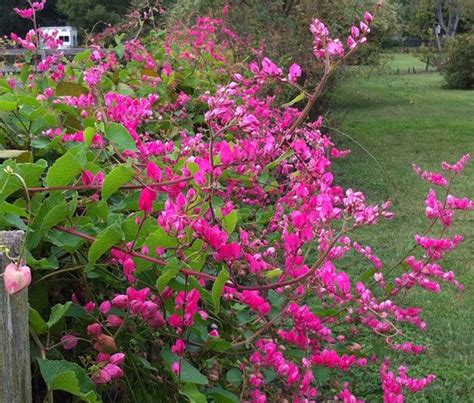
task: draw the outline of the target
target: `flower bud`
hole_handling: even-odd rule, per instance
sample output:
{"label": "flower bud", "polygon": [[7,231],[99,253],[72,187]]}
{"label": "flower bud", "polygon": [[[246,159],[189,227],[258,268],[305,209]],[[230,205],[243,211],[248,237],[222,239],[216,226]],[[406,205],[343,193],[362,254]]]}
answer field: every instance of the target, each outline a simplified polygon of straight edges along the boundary
{"label": "flower bud", "polygon": [[99,307],[99,312],[103,314],[107,314],[110,310],[112,306],[111,302],[107,300],[102,302]]}
{"label": "flower bud", "polygon": [[155,328],[155,329],[163,327],[166,323],[160,311],[157,311],[152,318],[147,321],[150,327]]}
{"label": "flower bud", "polygon": [[123,321],[119,316],[115,315],[112,314],[107,317],[107,326],[111,327],[112,328],[117,328],[121,326],[123,322]]}
{"label": "flower bud", "polygon": [[5,269],[4,274],[4,281],[7,292],[11,295],[17,294],[24,289],[28,287],[31,282],[31,271],[29,267],[24,265],[18,266],[14,263],[9,263]]}
{"label": "flower bud", "polygon": [[102,328],[100,324],[98,323],[94,323],[88,326],[87,327],[87,334],[90,336],[99,336],[102,332]]}
{"label": "flower bud", "polygon": [[63,344],[63,348],[66,350],[74,349],[77,345],[78,344],[78,340],[76,336],[72,334],[64,334],[66,335],[62,336],[60,340]]}
{"label": "flower bud", "polygon": [[128,297],[125,295],[118,295],[112,299],[112,302],[113,306],[119,309],[123,309],[127,308],[128,304]]}
{"label": "flower bud", "polygon": [[96,356],[96,361],[97,363],[104,362],[108,362],[110,359],[110,354],[104,353],[98,353],[97,358]]}
{"label": "flower bud", "polygon": [[102,371],[107,373],[113,381],[113,379],[121,378],[123,376],[123,372],[121,368],[119,366],[112,364],[107,364],[102,370]]}
{"label": "flower bud", "polygon": [[105,384],[109,383],[112,379],[109,373],[108,372],[101,369],[93,374],[92,377],[93,382],[98,385]]}
{"label": "flower bud", "polygon": [[114,353],[110,358],[110,363],[111,363],[118,366],[122,365],[125,359],[125,354],[123,353]]}
{"label": "flower bud", "polygon": [[110,336],[104,334],[100,334],[97,338],[97,340],[95,344],[94,343],[94,347],[97,351],[107,353],[112,353],[116,351],[117,349],[114,338]]}

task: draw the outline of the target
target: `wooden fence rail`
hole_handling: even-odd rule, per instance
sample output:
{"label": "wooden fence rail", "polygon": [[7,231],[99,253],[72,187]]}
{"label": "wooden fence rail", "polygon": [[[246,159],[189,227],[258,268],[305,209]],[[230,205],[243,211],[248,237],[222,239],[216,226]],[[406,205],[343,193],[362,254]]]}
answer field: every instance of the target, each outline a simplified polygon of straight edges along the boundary
{"label": "wooden fence rail", "polygon": [[[16,295],[11,296],[6,292],[2,278],[0,282],[0,397],[0,403],[30,403],[32,399],[30,358],[28,312],[28,292],[26,288]],[[8,247],[10,256],[17,256],[24,236],[24,231],[0,231],[0,246]],[[0,273],[3,274],[5,267],[11,262],[5,253],[0,253]]]}

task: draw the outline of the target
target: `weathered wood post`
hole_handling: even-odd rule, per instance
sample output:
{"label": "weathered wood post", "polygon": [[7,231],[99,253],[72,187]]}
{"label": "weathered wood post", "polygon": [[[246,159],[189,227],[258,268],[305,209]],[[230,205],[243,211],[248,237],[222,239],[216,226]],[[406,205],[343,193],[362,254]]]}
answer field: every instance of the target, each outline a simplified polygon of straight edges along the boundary
{"label": "weathered wood post", "polygon": [[[10,296],[5,290],[3,278],[0,278],[0,341],[1,345],[0,352],[0,403],[28,403],[32,401],[30,360],[28,311],[28,292],[26,288],[16,295]],[[24,231],[0,231],[0,246],[8,247],[10,256],[17,256],[24,236]],[[5,267],[11,262],[5,254],[0,253],[0,273],[3,274]]]}

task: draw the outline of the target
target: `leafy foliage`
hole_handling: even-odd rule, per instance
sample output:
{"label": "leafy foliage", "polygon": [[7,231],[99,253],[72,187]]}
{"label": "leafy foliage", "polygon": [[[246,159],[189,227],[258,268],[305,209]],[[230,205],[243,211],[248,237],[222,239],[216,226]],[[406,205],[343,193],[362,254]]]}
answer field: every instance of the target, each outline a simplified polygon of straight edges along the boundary
{"label": "leafy foliage", "polygon": [[[346,379],[348,372],[378,371],[385,400],[402,399],[404,394],[428,387],[436,378],[431,374],[419,379],[409,377],[404,366],[394,375],[389,360],[398,360],[403,353],[419,354],[425,349],[406,339],[404,329],[425,329],[419,308],[404,305],[403,295],[415,286],[439,293],[442,281],[462,289],[452,272],[445,272],[438,261],[461,243],[462,236],[438,239],[426,232],[416,236],[418,254],[404,257],[393,268],[383,271],[383,263],[371,248],[357,242],[358,230],[392,217],[389,202],[371,206],[361,191],[339,187],[332,171],[333,160],[347,156],[323,131],[323,119],[306,122],[309,112],[322,95],[322,89],[339,65],[348,61],[367,40],[374,18],[368,11],[341,42],[319,19],[311,21],[312,53],[322,75],[314,88],[304,88],[299,82],[303,69],[294,62],[287,71],[265,56],[243,63],[234,49],[248,44],[218,19],[200,16],[189,30],[177,25],[166,32],[151,31],[143,41],[116,36],[108,49],[93,47],[70,61],[57,54],[0,81],[3,105],[0,117],[3,147],[26,153],[11,153],[0,171],[1,228],[22,228],[28,235],[22,257],[29,266],[11,266],[4,284],[29,286],[31,266],[34,280],[30,289],[31,323],[39,353],[38,367],[47,388],[37,394],[48,398],[61,390],[88,401],[102,400],[171,401],[220,401],[337,398],[355,401]],[[451,180],[460,173],[469,159],[468,154],[452,165],[444,162],[440,173],[415,168],[416,173],[436,187],[441,197],[431,189],[426,200],[430,229],[440,225],[447,232],[457,210],[474,210],[474,201],[449,194]],[[33,56],[41,34],[15,39]],[[17,13],[35,21],[36,4]],[[358,256],[363,262],[362,272],[350,270]],[[284,100],[283,85],[298,93]],[[294,107],[301,101],[307,102],[302,111]]]}
{"label": "leafy foliage", "polygon": [[474,71],[473,67],[474,63],[474,34],[470,35],[459,35],[452,44],[450,49],[448,52],[447,60],[443,66],[443,73],[447,83],[450,88],[461,89],[474,89]]}

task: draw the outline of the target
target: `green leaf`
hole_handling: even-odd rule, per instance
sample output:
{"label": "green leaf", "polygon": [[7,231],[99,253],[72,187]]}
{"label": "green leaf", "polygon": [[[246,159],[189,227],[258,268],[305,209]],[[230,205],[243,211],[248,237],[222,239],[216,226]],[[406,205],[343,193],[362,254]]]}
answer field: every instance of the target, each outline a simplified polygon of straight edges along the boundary
{"label": "green leaf", "polygon": [[[151,256],[156,256],[156,247],[166,248],[175,247],[178,245],[178,239],[167,234],[162,227],[158,226],[155,231],[148,236],[144,242],[144,243],[149,249]],[[151,267],[152,263],[144,261],[143,260],[140,264],[142,268]]]}
{"label": "green leaf", "polygon": [[29,153],[28,152],[27,150],[0,150],[0,159],[3,159],[16,158],[20,156],[25,153]]}
{"label": "green leaf", "polygon": [[16,101],[12,101],[0,98],[0,111],[9,112],[14,111],[17,109],[17,105],[18,105]]}
{"label": "green leaf", "polygon": [[230,213],[223,217],[223,226],[229,235],[233,232],[236,226],[238,219],[238,215],[236,210],[232,210]]}
{"label": "green leaf", "polygon": [[91,127],[87,127],[84,131],[84,141],[86,145],[90,146],[91,143],[95,136],[97,131],[95,128]]}
{"label": "green leaf", "polygon": [[240,401],[239,397],[237,396],[233,393],[220,387],[215,387],[211,389],[210,389],[205,393],[213,398],[215,403],[239,403]]}
{"label": "green leaf", "polygon": [[222,291],[229,277],[229,274],[227,270],[223,267],[219,273],[212,287],[212,299],[213,303],[216,313],[218,313],[220,309],[220,303],[221,299]]}
{"label": "green leaf", "polygon": [[274,270],[266,271],[265,274],[264,274],[266,278],[270,279],[281,276],[282,272],[282,270],[280,269],[272,269]]}
{"label": "green leaf", "polygon": [[220,352],[226,351],[232,348],[232,344],[228,341],[224,340],[214,337],[210,336],[208,339],[207,344],[208,348],[213,351]]}
{"label": "green leaf", "polygon": [[77,63],[80,63],[86,60],[90,57],[91,51],[92,50],[88,49],[75,55],[73,61]]}
{"label": "green leaf", "polygon": [[201,393],[196,385],[191,383],[186,383],[179,391],[180,394],[186,396],[189,400],[190,403],[207,403],[207,400],[205,396]]}
{"label": "green leaf", "polygon": [[304,92],[301,93],[293,99],[287,103],[281,106],[284,107],[288,107],[294,105],[294,104],[299,102],[306,98],[306,96]]}
{"label": "green leaf", "polygon": [[65,186],[69,184],[77,175],[81,173],[82,169],[81,164],[78,157],[76,156],[77,150],[71,148],[68,152],[61,157],[57,159],[48,171],[46,178],[46,182],[48,186]]}
{"label": "green leaf", "polygon": [[240,370],[236,368],[231,368],[226,374],[226,379],[227,381],[235,386],[239,386],[242,382],[242,374]]}
{"label": "green leaf", "polygon": [[41,316],[38,311],[30,307],[29,308],[29,323],[34,332],[39,336],[46,333],[48,329],[47,323],[44,320]]}
{"label": "green leaf", "polygon": [[83,86],[79,84],[73,83],[74,82],[61,81],[61,82],[56,88],[55,95],[58,96],[80,96],[81,94],[85,94],[89,91]]}
{"label": "green leaf", "polygon": [[270,163],[263,168],[262,173],[263,173],[272,169],[276,167],[282,162],[290,157],[294,155],[294,151],[290,149],[291,150],[288,150],[275,160]]}
{"label": "green leaf", "polygon": [[102,200],[106,200],[116,191],[123,185],[129,182],[133,178],[135,173],[133,169],[129,166],[125,165],[120,165],[116,167],[105,177],[102,189]]}
{"label": "green leaf", "polygon": [[316,381],[318,385],[323,385],[333,376],[333,372],[330,368],[321,366],[316,366],[318,367],[313,367],[313,373],[315,377]]}
{"label": "green leaf", "polygon": [[32,233],[28,242],[28,246],[32,248],[36,247],[39,243],[48,230],[54,226],[70,217],[71,213],[69,206],[66,202],[67,201],[63,201],[49,209],[45,215],[37,216],[33,228],[36,231]]}
{"label": "green leaf", "polygon": [[100,401],[97,395],[95,386],[91,379],[87,376],[85,370],[77,364],[63,360],[50,360],[37,358],[40,370],[40,371],[49,390],[61,390],[79,397],[84,401],[92,403],[98,402]]}
{"label": "green leaf", "polygon": [[180,378],[181,382],[185,383],[189,383],[201,385],[207,385],[209,382],[206,376],[205,376],[196,368],[192,365],[186,360],[181,358],[177,355],[172,353],[168,347],[166,347],[161,351],[161,356],[164,360],[168,366],[169,371],[172,373],[171,369],[171,365],[175,362],[181,362],[181,369]]}
{"label": "green leaf", "polygon": [[137,150],[135,142],[130,134],[126,128],[122,125],[118,123],[113,122],[108,124],[105,131],[105,135],[108,140],[115,144],[120,151],[130,150],[134,151]]}
{"label": "green leaf", "polygon": [[136,359],[142,366],[145,369],[156,372],[159,372],[160,370],[151,364],[149,361],[142,357],[138,355],[133,355],[133,359]]}
{"label": "green leaf", "polygon": [[0,212],[14,214],[21,217],[25,217],[28,216],[28,215],[25,209],[16,205],[3,201],[4,202],[0,202]]}
{"label": "green leaf", "polygon": [[89,264],[94,264],[104,254],[112,247],[118,243],[123,240],[123,233],[120,228],[117,224],[113,224],[100,233],[96,239],[91,246],[88,253],[88,258]]}
{"label": "green leaf", "polygon": [[81,393],[77,377],[73,371],[66,371],[57,375],[52,381],[50,385],[48,385],[50,390],[60,390],[65,391],[77,396],[81,396]]}
{"label": "green leaf", "polygon": [[163,268],[163,272],[157,280],[156,284],[157,288],[160,292],[162,292],[169,282],[179,274],[179,267],[178,265],[179,263],[176,259],[171,261],[168,265]]}
{"label": "green leaf", "polygon": [[20,78],[23,84],[25,84],[28,78],[30,71],[30,65],[28,64],[24,64],[20,72]]}
{"label": "green leaf", "polygon": [[37,217],[37,219],[41,224],[38,231],[40,234],[44,234],[49,229],[60,222],[68,218],[71,214],[70,208],[70,204],[66,203],[64,200],[63,202],[53,207],[49,210],[45,216],[41,217]]}
{"label": "green leaf", "polygon": [[73,302],[69,301],[65,304],[56,304],[51,310],[50,316],[48,321],[47,323],[48,329],[52,327],[57,323],[65,316],[72,304],[72,303]]}

